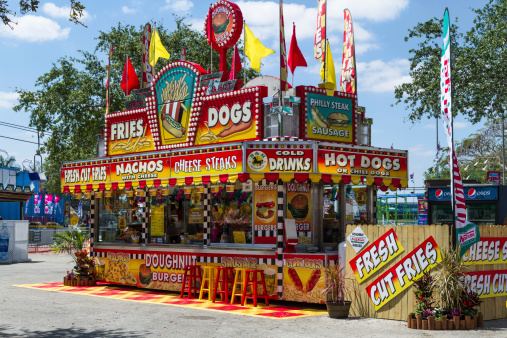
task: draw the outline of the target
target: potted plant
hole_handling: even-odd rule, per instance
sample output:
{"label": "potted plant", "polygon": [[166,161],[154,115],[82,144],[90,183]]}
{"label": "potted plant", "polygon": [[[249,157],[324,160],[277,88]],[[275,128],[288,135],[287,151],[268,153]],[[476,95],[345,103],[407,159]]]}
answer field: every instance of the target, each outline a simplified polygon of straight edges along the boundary
{"label": "potted plant", "polygon": [[347,288],[346,283],[348,279],[347,274],[345,271],[345,267],[341,267],[338,260],[336,265],[327,263],[325,267],[325,287],[322,293],[326,294],[326,304],[330,318],[347,318],[350,310],[351,302],[344,299]]}
{"label": "potted plant", "polygon": [[95,263],[91,257],[88,257],[88,250],[82,250],[89,238],[89,232],[73,229],[67,230],[69,231],[55,233],[53,237],[53,242],[51,245],[52,252],[56,254],[65,253],[70,255],[75,265],[72,271],[74,279],[78,279],[78,283],[83,284],[87,284],[89,280],[93,280],[93,272]]}

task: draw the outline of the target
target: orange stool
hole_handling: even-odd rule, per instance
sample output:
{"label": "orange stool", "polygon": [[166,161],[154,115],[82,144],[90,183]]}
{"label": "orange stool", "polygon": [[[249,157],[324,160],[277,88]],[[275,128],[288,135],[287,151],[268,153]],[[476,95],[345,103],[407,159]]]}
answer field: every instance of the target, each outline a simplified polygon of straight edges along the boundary
{"label": "orange stool", "polygon": [[[192,293],[194,293],[194,297],[196,297],[200,290],[200,285],[202,282],[201,270],[200,266],[196,265],[187,265],[185,268],[182,286],[180,296],[180,298],[183,298],[184,291],[188,293],[188,298],[191,298]],[[199,281],[199,287],[197,282],[197,281]]]}
{"label": "orange stool", "polygon": [[[212,300],[212,296],[214,288],[215,283],[215,279],[214,272],[215,267],[211,266],[203,266],[203,273],[201,286],[199,295],[199,299],[202,299],[204,292],[208,292],[208,300]],[[206,288],[206,284],[207,282],[207,286]]]}
{"label": "orange stool", "polygon": [[[217,293],[223,294],[222,299],[223,301],[225,297],[225,302],[228,302],[229,289],[229,285],[233,284],[233,267],[218,267],[215,281],[215,285],[213,295],[213,302],[215,302]],[[220,285],[220,290],[217,289]]]}
{"label": "orange stool", "polygon": [[[242,295],[241,305],[244,306],[245,299],[253,299],[253,304],[255,308],[257,305],[257,297],[264,297],[266,305],[267,307],[269,304],[267,293],[267,290],[265,281],[264,272],[263,270],[246,270],[246,274],[244,282],[244,287]],[[257,284],[261,283],[263,290],[263,294],[259,295],[257,293]],[[248,286],[252,287],[252,293],[247,295]],[[260,274],[261,279],[260,283],[258,280],[258,276]]]}
{"label": "orange stool", "polygon": [[[242,293],[244,289],[244,282],[246,278],[246,270],[248,270],[248,268],[236,268],[235,271],[235,276],[233,284],[233,288],[231,296],[231,304],[235,304],[234,303],[236,299],[236,296],[242,297]],[[239,293],[237,290],[238,284],[239,286]]]}

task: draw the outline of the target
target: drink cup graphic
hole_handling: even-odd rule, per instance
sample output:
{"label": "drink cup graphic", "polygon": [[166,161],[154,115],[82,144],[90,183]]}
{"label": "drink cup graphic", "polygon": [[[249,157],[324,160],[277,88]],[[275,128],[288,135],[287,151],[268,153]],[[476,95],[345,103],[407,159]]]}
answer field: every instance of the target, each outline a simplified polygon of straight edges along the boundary
{"label": "drink cup graphic", "polygon": [[104,260],[100,259],[98,259],[96,263],[97,273],[97,279],[100,280],[104,279],[105,264],[106,264]]}
{"label": "drink cup graphic", "polygon": [[264,278],[265,276],[266,287],[268,295],[272,295],[276,293],[276,275],[277,271],[272,268],[268,268],[264,270]]}

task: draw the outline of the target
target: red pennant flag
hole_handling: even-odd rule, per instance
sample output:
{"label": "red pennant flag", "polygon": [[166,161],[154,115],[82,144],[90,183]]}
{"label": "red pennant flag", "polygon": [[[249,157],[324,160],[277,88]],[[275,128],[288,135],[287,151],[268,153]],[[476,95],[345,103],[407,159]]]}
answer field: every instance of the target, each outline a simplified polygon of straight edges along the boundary
{"label": "red pennant flag", "polygon": [[241,69],[242,68],[241,61],[237,47],[237,45],[235,45],[231,69],[229,80],[233,80],[236,79],[236,75]]}
{"label": "red pennant flag", "polygon": [[124,69],[121,82],[121,87],[123,90],[126,96],[130,95],[131,91],[135,89],[139,89],[140,87],[138,77],[131,63],[129,58],[127,57],[126,63]]}
{"label": "red pennant flag", "polygon": [[293,25],[293,33],[289,50],[288,61],[288,65],[292,73],[294,74],[295,68],[299,66],[302,67],[307,67],[307,63],[304,57],[297,44],[295,28],[295,25]]}

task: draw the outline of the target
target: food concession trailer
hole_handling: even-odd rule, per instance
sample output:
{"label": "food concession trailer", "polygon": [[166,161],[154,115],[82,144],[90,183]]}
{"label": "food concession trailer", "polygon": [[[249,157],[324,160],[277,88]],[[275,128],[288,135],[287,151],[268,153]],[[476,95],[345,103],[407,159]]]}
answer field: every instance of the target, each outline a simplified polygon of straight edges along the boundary
{"label": "food concession trailer", "polygon": [[[96,259],[100,280],[144,288],[180,291],[185,266],[189,264],[258,268],[264,270],[269,298],[320,303],[324,301],[324,265],[338,260],[337,246],[344,238],[345,225],[356,222],[376,222],[376,189],[393,190],[407,186],[408,151],[361,146],[356,139],[364,115],[357,112],[357,96],[309,86],[300,86],[283,92],[287,109],[281,109],[283,116],[277,115],[266,86],[242,87],[240,81],[231,82],[222,62],[219,73],[209,74],[199,65],[184,60],[166,65],[137,99],[136,108],[106,115],[106,156],[88,160],[64,163],[61,170],[62,192],[90,199],[92,216],[90,255]],[[222,0],[217,6],[228,7],[218,12],[231,14],[231,21],[239,25],[239,7]],[[281,123],[286,133],[275,133]]]}

